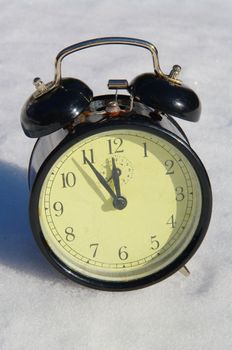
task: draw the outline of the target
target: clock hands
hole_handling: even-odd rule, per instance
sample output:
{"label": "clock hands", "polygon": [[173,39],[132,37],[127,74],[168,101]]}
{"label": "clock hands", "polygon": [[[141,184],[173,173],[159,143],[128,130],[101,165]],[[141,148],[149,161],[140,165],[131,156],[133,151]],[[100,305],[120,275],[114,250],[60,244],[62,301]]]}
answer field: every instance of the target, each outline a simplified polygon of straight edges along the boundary
{"label": "clock hands", "polygon": [[[120,183],[119,178],[120,174],[119,169],[116,168],[116,166],[114,158],[112,158],[112,176],[115,188],[116,194],[115,193],[110,186],[107,181],[95,167],[88,159],[89,158],[85,157],[85,161],[91,169],[99,181],[102,185],[107,191],[109,193],[113,200],[113,205],[115,209],[117,209],[121,210],[125,208],[127,204],[127,200],[123,197],[121,196]],[[77,162],[73,160],[74,164]]]}
{"label": "clock hands", "polygon": [[72,159],[72,160],[75,165],[84,178],[85,180],[88,184],[95,192],[101,199],[105,204],[105,197],[102,192],[98,185],[90,175],[85,171],[81,165],[79,165],[77,161],[73,158]]}
{"label": "clock hands", "polygon": [[117,199],[116,198],[116,203],[114,203],[114,206],[117,206],[117,209],[123,209],[126,207],[127,203],[127,202],[126,198],[122,197],[121,194],[120,179],[119,181],[120,175],[120,168],[119,170],[116,166],[115,160],[112,156],[112,176],[116,193]]}
{"label": "clock hands", "polygon": [[108,192],[111,196],[113,200],[116,200],[117,198],[116,194],[114,192],[111,188],[110,186],[103,176],[98,171],[89,160],[85,157],[86,164],[87,163],[90,167],[91,169],[94,173],[99,181]]}

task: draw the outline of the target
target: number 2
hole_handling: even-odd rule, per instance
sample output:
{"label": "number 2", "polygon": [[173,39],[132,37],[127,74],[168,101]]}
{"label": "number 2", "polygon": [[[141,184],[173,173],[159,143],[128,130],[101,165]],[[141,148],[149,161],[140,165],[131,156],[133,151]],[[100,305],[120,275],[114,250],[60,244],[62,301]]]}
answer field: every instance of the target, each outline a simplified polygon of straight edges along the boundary
{"label": "number 2", "polygon": [[165,161],[165,165],[167,172],[166,170],[166,175],[169,175],[174,174],[173,165],[174,167],[174,161],[172,160],[167,160]]}

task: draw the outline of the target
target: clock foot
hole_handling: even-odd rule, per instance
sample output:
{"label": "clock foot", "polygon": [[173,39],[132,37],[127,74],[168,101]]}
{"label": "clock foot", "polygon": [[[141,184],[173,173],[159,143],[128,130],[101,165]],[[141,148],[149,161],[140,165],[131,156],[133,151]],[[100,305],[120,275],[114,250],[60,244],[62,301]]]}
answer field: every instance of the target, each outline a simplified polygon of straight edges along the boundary
{"label": "clock foot", "polygon": [[186,277],[188,277],[190,274],[190,272],[186,266],[185,264],[184,266],[180,268],[179,272],[181,273]]}

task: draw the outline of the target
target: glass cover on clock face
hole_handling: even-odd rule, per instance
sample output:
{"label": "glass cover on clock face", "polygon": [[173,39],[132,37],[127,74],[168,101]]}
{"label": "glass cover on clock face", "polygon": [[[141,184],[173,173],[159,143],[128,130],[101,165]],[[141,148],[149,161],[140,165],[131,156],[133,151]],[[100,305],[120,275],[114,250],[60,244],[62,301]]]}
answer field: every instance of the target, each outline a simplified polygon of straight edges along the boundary
{"label": "glass cover on clock face", "polygon": [[99,132],[70,145],[53,164],[46,176],[41,189],[39,201],[39,220],[42,231],[47,244],[61,262],[73,271],[80,273],[85,276],[106,281],[124,282],[139,279],[162,270],[171,263],[182,253],[192,240],[199,221],[202,205],[201,189],[198,178],[194,169],[185,155],[175,146],[166,139],[149,132],[135,129],[121,129]]}

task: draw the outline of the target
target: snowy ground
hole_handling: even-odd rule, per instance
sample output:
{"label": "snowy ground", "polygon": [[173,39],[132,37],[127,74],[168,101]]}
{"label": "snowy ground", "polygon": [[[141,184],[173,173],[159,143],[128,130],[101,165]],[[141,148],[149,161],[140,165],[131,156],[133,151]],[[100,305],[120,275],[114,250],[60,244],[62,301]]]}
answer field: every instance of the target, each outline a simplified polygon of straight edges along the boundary
{"label": "snowy ground", "polygon": [[[231,73],[232,69],[232,4],[230,0],[218,1],[124,0],[110,1],[78,0],[44,1],[0,1],[0,163],[0,332],[0,350],[77,349],[98,350],[102,349],[187,350],[228,350],[232,348],[231,332],[232,324],[232,286],[231,273],[232,265],[231,232],[232,162],[231,155],[232,121],[231,117],[232,95]],[[39,252],[33,240],[28,221],[27,206],[28,202],[27,167],[34,140],[26,138],[22,132],[19,121],[21,107],[33,90],[32,79],[38,75],[47,82],[53,78],[53,63],[55,55],[64,47],[77,42],[100,36],[128,36],[140,38],[153,42],[159,49],[161,67],[167,73],[175,62],[182,66],[182,80],[197,91],[203,106],[202,118],[198,124],[179,122],[187,134],[193,147],[199,155],[207,168],[213,188],[214,206],[211,224],[205,240],[197,253],[188,265],[192,275],[186,279],[179,273],[161,283],[145,289],[124,293],[113,293],[90,290],[67,280],[52,268]],[[139,73],[152,70],[150,56],[144,49],[118,47],[94,48],[67,59],[64,65],[64,73],[83,79],[93,88],[96,94],[107,92],[106,85],[109,78],[125,78],[129,80]]]}

